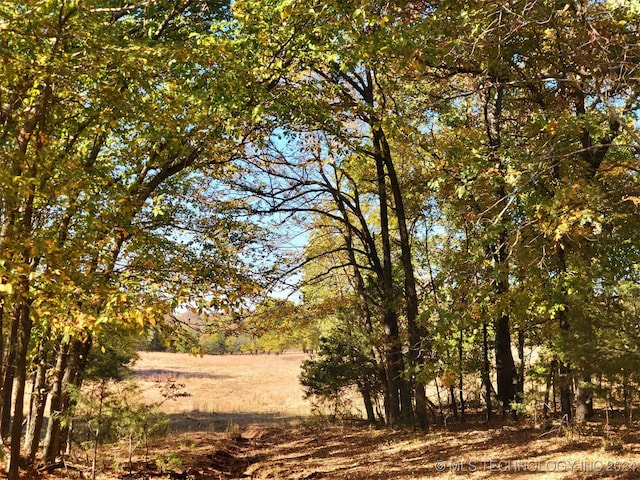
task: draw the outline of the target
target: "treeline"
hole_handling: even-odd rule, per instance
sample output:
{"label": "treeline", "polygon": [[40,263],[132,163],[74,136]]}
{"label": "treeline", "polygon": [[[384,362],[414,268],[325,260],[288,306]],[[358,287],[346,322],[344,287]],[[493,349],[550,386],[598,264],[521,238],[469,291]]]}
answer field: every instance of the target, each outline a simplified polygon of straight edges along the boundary
{"label": "treeline", "polygon": [[[592,416],[594,396],[604,404],[619,396],[629,419],[638,377],[638,231],[638,113],[640,89],[637,73],[640,50],[637,2],[531,1],[501,2],[323,2],[304,7],[297,1],[233,4],[240,35],[247,35],[248,51],[259,52],[255,67],[267,77],[277,71],[277,80],[269,84],[269,102],[252,110],[258,121],[272,126],[273,134],[244,159],[242,173],[235,182],[239,190],[252,193],[253,212],[285,216],[310,228],[304,260],[304,304],[315,305],[334,323],[321,344],[319,360],[306,364],[302,380],[311,393],[332,397],[347,384],[359,388],[371,421],[376,420],[372,406],[381,398],[384,423],[427,427],[433,404],[425,389],[437,378],[458,398],[464,418],[464,382],[474,377],[483,385],[487,416],[521,410],[529,391],[539,388],[548,407],[557,399],[559,416],[568,422]],[[534,351],[539,361],[527,366],[525,355]]]}
{"label": "treeline", "polygon": [[[427,426],[430,403],[424,387],[436,378],[480,377],[488,395],[494,385],[499,405],[486,404],[488,414],[522,403],[525,383],[535,379],[522,359],[532,348],[541,356],[534,373],[548,392],[555,386],[565,419],[589,417],[594,395],[622,395],[631,406],[638,381],[638,204],[640,7],[636,1],[539,0],[362,2],[281,0],[156,0],[131,4],[115,0],[23,2],[0,0],[0,278],[2,440],[7,449],[9,479],[19,478],[19,466],[53,462],[65,452],[74,401],[63,386],[81,385],[100,356],[119,355],[114,343],[134,344],[163,322],[179,306],[236,315],[236,329],[255,328],[250,338],[265,337],[247,316],[278,280],[301,281],[303,313],[275,326],[294,335],[318,318],[326,358],[344,359],[367,405],[381,397],[384,423]],[[282,239],[304,228],[308,237],[303,257],[282,257]],[[32,382],[27,436],[23,435],[23,401],[28,379]],[[50,405],[45,443],[39,447],[46,404]]]}
{"label": "treeline", "polygon": [[195,311],[177,313],[173,314],[174,322],[168,321],[168,325],[182,325],[178,335],[174,329],[154,329],[149,335],[148,339],[139,346],[140,350],[222,355],[240,353],[282,353],[287,350],[293,350],[311,353],[318,349],[322,325],[313,312],[309,313],[304,305],[297,305],[292,301],[269,297],[239,313],[199,313]]}

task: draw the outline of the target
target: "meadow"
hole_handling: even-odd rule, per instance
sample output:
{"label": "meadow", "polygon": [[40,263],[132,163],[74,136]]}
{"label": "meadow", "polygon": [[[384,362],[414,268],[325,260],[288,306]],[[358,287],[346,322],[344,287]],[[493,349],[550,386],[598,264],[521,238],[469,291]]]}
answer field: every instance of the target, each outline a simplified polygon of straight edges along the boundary
{"label": "meadow", "polygon": [[228,430],[236,426],[258,423],[295,423],[311,414],[311,405],[304,397],[304,393],[298,379],[301,363],[310,356],[302,353],[289,353],[265,355],[206,355],[202,357],[179,353],[141,352],[139,360],[132,366],[132,371],[148,403],[160,403],[164,400],[162,390],[169,383],[174,383],[182,394],[173,400],[163,401],[160,410],[169,415],[172,421],[170,427],[172,431],[207,430],[213,431]]}
{"label": "meadow", "polygon": [[[302,354],[205,356],[201,358],[182,354],[143,352],[133,367],[134,379],[145,402],[158,404],[171,421],[167,433],[153,440],[148,451],[139,445],[131,463],[127,459],[128,442],[104,445],[100,454],[98,480],[157,480],[161,479],[210,480],[250,478],[262,479],[362,479],[403,480],[426,479],[451,480],[464,478],[494,480],[532,479],[559,480],[603,478],[629,480],[640,478],[640,431],[620,424],[603,427],[602,419],[576,428],[540,428],[527,418],[517,423],[500,419],[488,424],[478,418],[467,423],[432,426],[429,432],[374,427],[354,418],[336,423],[314,413],[298,382],[300,364],[309,356]],[[42,474],[37,477],[54,480],[87,478],[86,466]],[[166,397],[167,386],[171,386],[172,400]]]}

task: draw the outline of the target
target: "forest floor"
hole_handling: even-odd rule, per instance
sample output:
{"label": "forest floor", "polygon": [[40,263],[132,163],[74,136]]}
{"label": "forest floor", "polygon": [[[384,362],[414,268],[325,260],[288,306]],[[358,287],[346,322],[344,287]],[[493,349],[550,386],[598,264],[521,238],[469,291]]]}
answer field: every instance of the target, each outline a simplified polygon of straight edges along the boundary
{"label": "forest floor", "polygon": [[[296,379],[303,354],[211,357],[201,359],[173,354],[146,353],[135,367],[136,377],[148,401],[163,402],[158,385],[174,382],[182,394],[160,406],[171,419],[168,434],[152,443],[147,453],[139,446],[129,464],[126,442],[104,447],[100,452],[98,480],[178,479],[203,480],[252,478],[287,479],[441,479],[589,479],[609,478],[622,480],[640,479],[640,429],[618,426],[604,429],[602,420],[568,430],[555,424],[545,430],[524,422],[517,424],[498,422],[489,424],[471,419],[464,425],[450,423],[446,426],[432,427],[428,433],[405,430],[376,429],[358,421],[343,421],[338,426],[312,414]],[[90,478],[90,471],[77,457],[68,468],[37,476],[48,480]]]}

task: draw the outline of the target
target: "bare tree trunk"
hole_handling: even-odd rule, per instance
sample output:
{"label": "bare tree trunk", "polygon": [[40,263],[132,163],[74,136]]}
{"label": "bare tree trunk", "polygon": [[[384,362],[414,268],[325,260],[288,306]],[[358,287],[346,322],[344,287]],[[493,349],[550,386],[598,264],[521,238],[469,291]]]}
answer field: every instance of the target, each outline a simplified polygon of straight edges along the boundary
{"label": "bare tree trunk", "polygon": [[[31,248],[27,246],[29,237],[31,235],[33,219],[33,207],[35,196],[35,185],[31,185],[29,194],[26,200],[22,214],[21,235],[24,246],[21,256],[22,265],[25,270],[20,277],[19,291],[16,297],[17,301],[15,319],[18,323],[17,345],[15,350],[14,393],[15,399],[13,409],[13,417],[11,423],[11,443],[7,475],[8,480],[17,480],[19,476],[19,470],[21,462],[21,456],[22,424],[24,416],[24,399],[27,376],[27,358],[33,325],[31,310],[32,300],[30,296],[30,272],[34,271],[37,266],[37,261],[32,256]],[[47,86],[45,98],[51,93]],[[31,178],[35,178],[35,172],[32,168]]]}
{"label": "bare tree trunk", "polygon": [[496,327],[495,343],[496,357],[497,383],[497,394],[502,406],[502,414],[505,415],[511,408],[511,404],[516,398],[517,394],[514,381],[517,377],[514,360],[510,350],[511,342],[509,328],[509,319],[508,315],[501,315]]}
{"label": "bare tree trunk", "polygon": [[3,361],[2,398],[2,415],[0,423],[0,433],[3,439],[8,438],[11,427],[11,413],[13,394],[13,390],[15,371],[16,351],[18,343],[17,339],[19,327],[19,316],[14,314],[11,320],[9,334],[7,338],[7,347],[5,351],[5,357]]}
{"label": "bare tree trunk", "polygon": [[444,424],[445,418],[442,400],[439,386],[437,377],[434,382],[435,384],[438,402],[438,408],[440,415],[441,422],[443,422]]}
{"label": "bare tree trunk", "polygon": [[[548,418],[549,415],[550,399],[551,401],[550,394],[553,388],[554,389],[553,385],[555,376],[555,370],[557,369],[555,359],[550,364],[548,373],[546,379],[546,383],[544,399],[543,412],[544,417]],[[554,410],[555,412],[555,392],[553,392]]]}
{"label": "bare tree trunk", "polygon": [[[571,371],[571,367],[569,363],[559,359],[559,370],[558,383],[560,394],[561,412],[564,418],[568,421],[572,420],[572,395],[571,388],[572,384]],[[561,337],[569,335],[570,326],[568,320],[568,306],[565,300],[564,307],[558,311],[558,318]],[[567,270],[566,256],[565,247],[559,243],[556,243],[555,248],[556,256],[558,263],[558,268],[561,275],[566,274]],[[562,290],[561,294],[564,301],[566,298],[566,291]]]}
{"label": "bare tree trunk", "polygon": [[581,379],[577,379],[576,384],[576,422],[583,422],[593,417],[594,413],[593,408],[593,396],[591,386],[591,377],[586,375]]}
{"label": "bare tree trunk", "polygon": [[[88,357],[93,343],[93,338],[88,333],[86,338],[74,341],[74,346],[71,357],[67,365],[67,370],[63,379],[64,385],[72,385],[79,391],[84,380],[84,374],[87,364]],[[61,438],[60,445],[61,453],[63,448],[67,455],[70,453],[72,436],[73,422],[67,422],[61,430]],[[63,391],[61,407],[62,411],[67,413],[71,418],[76,405],[76,400],[67,392]]]}
{"label": "bare tree trunk", "polygon": [[[7,475],[8,480],[17,480],[19,477],[19,469],[21,461],[21,444],[24,398],[26,382],[26,361],[32,326],[31,309],[31,302],[26,298],[24,298],[19,309],[19,314],[21,329],[20,329],[18,349],[16,353],[15,376],[15,398],[13,412],[13,418],[11,424],[11,442],[9,464]],[[25,296],[28,295],[28,278],[25,278],[23,287],[25,292]]]}
{"label": "bare tree trunk", "polygon": [[426,389],[424,383],[417,379],[415,373],[417,369],[424,364],[425,356],[424,342],[428,336],[418,324],[419,306],[411,249],[411,241],[407,225],[407,220],[401,186],[395,168],[390,148],[381,125],[377,124],[373,129],[374,144],[377,152],[381,154],[385,165],[393,195],[400,239],[401,261],[403,268],[407,324],[409,335],[409,360],[411,367],[411,376],[412,386],[415,393],[415,421],[417,426],[423,430],[428,428]]}
{"label": "bare tree trunk", "polygon": [[482,373],[483,383],[485,387],[486,417],[487,422],[491,420],[492,414],[492,401],[491,397],[492,393],[492,389],[490,375],[489,347],[488,342],[488,327],[486,321],[483,324],[483,364]]}
{"label": "bare tree trunk", "polygon": [[44,413],[46,402],[48,356],[47,353],[47,344],[49,341],[48,335],[45,335],[41,338],[38,350],[36,374],[34,379],[30,403],[30,407],[25,440],[25,450],[29,464],[33,464],[38,450],[44,419]]}
{"label": "bare tree trunk", "polygon": [[364,404],[368,422],[373,424],[376,423],[376,419],[370,390],[365,386],[361,385],[359,388],[360,393],[363,399]]}
{"label": "bare tree trunk", "polygon": [[623,395],[624,409],[625,425],[629,426],[632,425],[632,407],[633,399],[631,395],[628,376],[626,372],[623,371]]}
{"label": "bare tree trunk", "polygon": [[458,343],[458,352],[459,374],[459,395],[460,405],[461,419],[461,423],[464,423],[466,419],[465,406],[463,390],[463,332],[461,327],[460,329]]}
{"label": "bare tree trunk", "polygon": [[454,419],[458,420],[458,409],[456,401],[455,390],[455,386],[451,385],[449,388],[450,406],[452,411],[452,415]]}
{"label": "bare tree trunk", "polygon": [[53,377],[53,382],[52,387],[49,393],[50,400],[49,417],[42,453],[42,458],[45,463],[53,463],[60,449],[60,444],[61,422],[60,416],[62,412],[61,406],[63,386],[63,378],[68,364],[70,344],[62,344],[57,354]]}
{"label": "bare tree trunk", "polygon": [[525,353],[524,355],[525,339],[524,331],[521,327],[518,331],[518,353],[520,361],[518,368],[517,392],[518,396],[518,401],[521,403],[524,397],[525,375]]}
{"label": "bare tree trunk", "polygon": [[0,294],[0,360],[2,363],[0,366],[0,440],[5,437],[1,433],[1,429],[4,392],[4,373],[6,366],[4,354],[5,354],[4,337],[4,319],[5,313],[4,304],[6,296],[4,294]]}

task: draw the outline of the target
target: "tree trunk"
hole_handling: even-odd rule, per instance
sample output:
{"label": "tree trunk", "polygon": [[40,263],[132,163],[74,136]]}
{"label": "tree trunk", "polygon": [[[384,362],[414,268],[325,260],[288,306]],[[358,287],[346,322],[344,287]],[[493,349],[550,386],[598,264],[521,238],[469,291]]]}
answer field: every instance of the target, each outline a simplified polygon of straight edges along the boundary
{"label": "tree trunk", "polygon": [[[571,367],[569,363],[559,359],[559,370],[558,383],[560,394],[561,412],[564,418],[568,421],[572,421],[572,395],[571,388],[572,384],[571,373]],[[563,301],[563,307],[558,312],[558,318],[561,338],[565,338],[569,335],[570,327],[568,319],[568,306],[566,300],[567,294],[563,286],[561,293]],[[555,251],[560,275],[565,275],[567,272],[566,253],[564,245],[557,241],[555,247]]]}
{"label": "tree trunk", "polygon": [[[374,334],[372,315],[367,295],[365,283],[358,263],[353,243],[353,231],[354,227],[349,221],[349,215],[345,204],[342,197],[336,191],[332,189],[332,194],[344,220],[345,227],[343,233],[348,256],[352,267],[355,282],[354,286],[357,294],[363,319],[364,328],[371,346],[369,352],[371,359],[375,365],[375,371],[379,372],[380,363],[378,354],[372,342]],[[359,387],[362,395],[369,423],[376,423],[374,408],[371,391],[365,384]],[[375,243],[373,242],[370,248],[375,248]],[[379,263],[374,260],[373,264]],[[328,179],[325,179],[329,185]],[[384,380],[383,374],[381,379]]]}
{"label": "tree trunk", "polygon": [[365,386],[359,386],[359,388],[365,407],[367,417],[367,421],[372,424],[376,423],[375,413],[370,390]]}
{"label": "tree trunk", "polygon": [[5,313],[4,304],[6,295],[0,293],[0,360],[2,363],[0,366],[0,440],[4,438],[1,434],[1,429],[3,402],[4,374],[4,370],[8,364],[5,363],[4,352],[5,354],[4,335],[4,319]]}
{"label": "tree trunk", "polygon": [[[497,396],[500,401],[503,416],[510,408],[510,404],[516,400],[515,379],[517,384],[517,373],[511,349],[510,321],[508,313],[502,312],[496,320],[495,342],[497,386]],[[489,146],[489,155],[499,166],[499,170],[503,170],[503,161],[500,155],[503,99],[504,87],[500,85],[496,87],[489,87],[486,93],[484,108],[485,127]],[[498,244],[492,246],[495,269],[495,291],[498,297],[503,296],[509,292],[509,259],[506,242],[508,237],[506,227],[500,218],[500,228]],[[506,202],[506,188],[503,180],[496,189],[497,205]],[[498,83],[497,79],[492,79]]]}
{"label": "tree trunk", "polygon": [[546,383],[544,399],[543,412],[544,417],[548,418],[549,414],[550,400],[550,391],[554,390],[553,396],[554,408],[554,414],[555,412],[555,395],[554,384],[555,372],[557,368],[555,359],[550,364],[549,368],[549,372],[546,378]]}
{"label": "tree trunk", "polygon": [[29,283],[28,277],[23,280],[23,292],[25,296],[22,300],[19,310],[21,330],[20,328],[18,349],[16,353],[15,374],[15,399],[13,411],[13,418],[11,424],[11,442],[9,464],[7,475],[8,480],[17,480],[19,477],[19,469],[21,462],[21,443],[25,387],[26,385],[26,363],[28,350],[32,327],[31,308],[31,304],[27,297],[28,293]]}
{"label": "tree trunk", "polygon": [[17,480],[19,476],[19,470],[21,462],[21,446],[24,412],[24,399],[27,376],[27,358],[33,323],[31,315],[30,280],[30,274],[37,266],[37,261],[32,258],[31,248],[27,246],[32,227],[33,217],[33,204],[35,196],[35,186],[32,184],[30,193],[26,201],[22,218],[21,230],[24,247],[21,258],[24,271],[20,278],[19,290],[16,296],[16,320],[18,324],[17,346],[15,350],[14,393],[15,399],[13,409],[13,417],[11,421],[11,443],[7,476],[8,480]]}
{"label": "tree trunk", "polygon": [[9,435],[11,427],[11,413],[13,394],[13,390],[15,371],[16,351],[18,343],[17,339],[19,328],[19,315],[14,314],[11,320],[10,328],[7,340],[7,347],[5,351],[5,357],[3,361],[3,373],[2,400],[2,414],[0,422],[0,433],[3,439],[6,439]]}
{"label": "tree trunk", "polygon": [[409,360],[411,367],[411,378],[415,395],[415,421],[417,426],[424,430],[428,428],[426,391],[424,383],[416,378],[416,373],[425,362],[425,353],[423,344],[428,335],[418,326],[419,305],[411,249],[411,241],[407,225],[407,220],[401,186],[395,168],[390,148],[381,125],[377,124],[373,126],[373,135],[376,152],[382,156],[389,180],[394,199],[396,216],[400,240],[401,260],[404,276],[404,289],[406,308],[407,325],[409,334]]}
{"label": "tree trunk", "polygon": [[[93,342],[93,338],[88,333],[85,339],[75,341],[73,351],[67,366],[67,370],[63,379],[64,385],[73,385],[78,392],[81,389],[84,378],[84,373],[87,365],[87,361]],[[61,453],[63,448],[67,456],[70,452],[71,446],[73,422],[68,422],[61,428],[61,439],[60,443]],[[63,391],[61,406],[62,411],[73,417],[72,413],[76,406],[76,400],[67,392]]]}
{"label": "tree trunk", "polygon": [[492,390],[490,376],[489,346],[488,343],[488,327],[486,321],[483,324],[483,357],[482,380],[485,387],[486,415],[487,422],[491,420],[492,414],[492,398],[491,400]]}
{"label": "tree trunk", "polygon": [[49,339],[46,334],[41,340],[38,352],[36,373],[31,394],[29,416],[25,440],[25,450],[29,464],[33,464],[38,450],[44,419],[44,412],[46,403],[47,375],[47,358],[46,345]]}
{"label": "tree trunk", "polygon": [[630,426],[632,425],[632,406],[633,400],[630,394],[629,382],[628,375],[623,371],[623,395],[624,409],[625,425]]}
{"label": "tree trunk", "polygon": [[511,408],[511,402],[515,401],[517,396],[514,380],[518,378],[511,350],[511,343],[509,327],[509,319],[508,315],[502,314],[496,326],[495,341],[497,381],[497,396],[501,403],[502,413],[504,416]]}
{"label": "tree trunk", "polygon": [[401,405],[401,391],[407,391],[402,385],[402,374],[404,370],[404,364],[397,315],[395,311],[395,294],[393,286],[393,280],[391,246],[389,226],[386,178],[383,159],[379,156],[376,160],[377,180],[377,190],[379,201],[381,232],[381,239],[383,250],[383,259],[381,289],[383,296],[383,322],[385,337],[385,363],[387,374],[388,394],[387,399],[389,403],[387,410],[388,416],[387,422],[390,426],[394,426],[401,421],[401,408],[407,405]]}
{"label": "tree trunk", "polygon": [[459,374],[459,397],[460,403],[461,423],[464,423],[466,418],[464,397],[463,390],[463,332],[461,328],[460,329],[458,343],[458,352]]}
{"label": "tree trunk", "polygon": [[576,384],[576,422],[583,422],[593,417],[594,413],[593,408],[593,399],[590,376],[585,376],[580,380],[579,378]]}
{"label": "tree trunk", "polygon": [[61,344],[57,355],[53,378],[53,383],[49,393],[50,401],[49,416],[46,434],[43,446],[42,454],[42,458],[45,463],[55,463],[56,457],[60,450],[61,421],[60,417],[62,413],[61,408],[63,385],[63,379],[68,361],[70,344]]}
{"label": "tree trunk", "polygon": [[402,375],[404,368],[398,329],[397,318],[394,312],[386,312],[383,318],[383,322],[385,333],[385,361],[386,381],[385,409],[387,416],[387,425],[394,426],[401,422],[401,412],[400,395]]}
{"label": "tree trunk", "polygon": [[455,390],[455,386],[451,385],[449,388],[450,405],[452,413],[453,418],[457,420],[458,418],[458,410],[456,401]]}
{"label": "tree trunk", "polygon": [[524,331],[521,327],[518,331],[518,355],[520,360],[518,368],[517,390],[518,400],[519,404],[523,401],[524,397],[525,375],[525,353],[524,355],[525,339]]}

